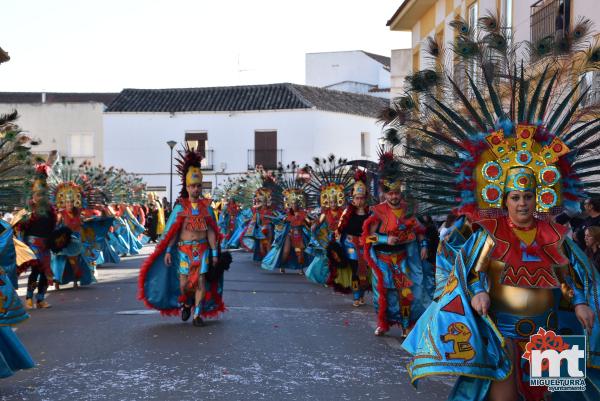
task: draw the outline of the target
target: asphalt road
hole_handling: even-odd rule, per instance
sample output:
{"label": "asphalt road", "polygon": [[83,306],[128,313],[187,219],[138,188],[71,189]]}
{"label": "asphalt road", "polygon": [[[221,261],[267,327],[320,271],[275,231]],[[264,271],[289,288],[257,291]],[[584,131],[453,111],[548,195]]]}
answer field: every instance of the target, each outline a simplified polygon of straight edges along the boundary
{"label": "asphalt road", "polygon": [[226,274],[224,299],[229,309],[220,319],[208,321],[206,327],[198,328],[177,318],[163,317],[146,309],[135,297],[138,267],[145,256],[126,258],[120,265],[99,268],[99,284],[77,289],[67,288],[49,293],[48,300],[54,307],[47,310],[33,310],[29,320],[18,326],[17,333],[37,362],[37,367],[0,381],[0,400],[254,400],[444,400],[451,389],[452,379],[424,380],[417,391],[410,385],[406,371],[407,354],[401,350],[396,330],[381,338],[374,337],[375,317],[371,304],[353,309],[350,297],[334,294],[332,290],[308,282],[304,277],[290,273],[284,275],[261,270],[246,253],[235,252],[232,267]]}

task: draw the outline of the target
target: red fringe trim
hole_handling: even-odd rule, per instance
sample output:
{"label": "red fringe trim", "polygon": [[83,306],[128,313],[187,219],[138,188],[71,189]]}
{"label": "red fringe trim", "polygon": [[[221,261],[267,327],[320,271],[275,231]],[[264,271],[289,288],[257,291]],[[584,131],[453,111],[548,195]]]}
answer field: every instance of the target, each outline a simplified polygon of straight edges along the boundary
{"label": "red fringe trim", "polygon": [[[185,219],[185,216],[178,216],[168,232],[161,242],[156,247],[154,251],[141,266],[138,281],[138,299],[143,301],[146,307],[153,309],[157,309],[147,301],[144,288],[146,277],[151,266],[163,252],[165,252],[169,243],[177,234],[181,228]],[[172,308],[164,310],[158,309],[163,316],[175,316],[179,314],[179,308]]]}
{"label": "red fringe trim", "polygon": [[210,299],[214,299],[217,306],[214,310],[206,311],[201,312],[202,317],[211,318],[217,317],[221,313],[225,312],[227,310],[221,296],[218,292],[218,282],[213,282],[210,290],[205,296],[206,300]]}
{"label": "red fringe trim", "polygon": [[389,330],[389,325],[386,319],[387,302],[386,293],[383,283],[383,277],[382,273],[370,254],[371,244],[366,242],[366,238],[369,234],[371,225],[379,220],[377,216],[373,215],[366,219],[363,225],[363,236],[361,237],[361,241],[364,245],[364,257],[368,265],[377,277],[377,289],[379,293],[378,302],[379,306],[378,313],[378,326],[385,331]]}

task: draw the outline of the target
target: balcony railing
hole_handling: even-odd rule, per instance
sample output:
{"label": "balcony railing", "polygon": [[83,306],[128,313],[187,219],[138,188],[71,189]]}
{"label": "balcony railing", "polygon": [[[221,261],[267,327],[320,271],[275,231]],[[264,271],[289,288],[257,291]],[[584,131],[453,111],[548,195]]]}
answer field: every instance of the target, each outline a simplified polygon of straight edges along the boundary
{"label": "balcony railing", "polygon": [[278,165],[282,163],[282,159],[283,149],[248,149],[248,169],[253,170],[257,165],[261,165],[264,169],[274,169],[278,167]]}
{"label": "balcony railing", "polygon": [[540,0],[531,5],[530,18],[531,40],[534,43],[540,40],[549,37],[556,38],[558,33],[564,34],[570,30],[570,0],[563,0],[563,11],[561,24],[559,21],[559,10],[562,3],[558,0]]}

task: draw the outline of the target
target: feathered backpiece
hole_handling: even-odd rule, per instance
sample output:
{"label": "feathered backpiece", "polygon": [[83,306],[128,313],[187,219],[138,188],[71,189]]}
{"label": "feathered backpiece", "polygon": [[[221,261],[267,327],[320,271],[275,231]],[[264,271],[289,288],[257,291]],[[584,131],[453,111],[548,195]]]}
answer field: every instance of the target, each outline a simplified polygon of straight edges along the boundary
{"label": "feathered backpiece", "polygon": [[285,210],[290,209],[294,204],[301,208],[305,208],[307,204],[307,200],[306,193],[307,185],[310,179],[310,175],[307,167],[301,167],[293,160],[288,166],[279,165],[276,174],[276,182],[281,187],[283,206]]}
{"label": "feathered backpiece", "polygon": [[141,178],[122,169],[118,169],[113,167],[107,168],[103,166],[93,166],[88,162],[84,162],[80,167],[79,174],[84,181],[84,186],[88,187],[89,197],[91,206],[109,204],[124,204],[145,203],[147,195],[146,196],[145,184]]}
{"label": "feathered backpiece", "polygon": [[22,207],[27,203],[27,199],[31,196],[32,184],[34,177],[34,170],[35,158],[31,153],[31,147],[40,143],[21,131],[17,125],[18,113],[15,111],[11,113],[0,115],[0,212],[10,212],[16,207]]}
{"label": "feathered backpiece", "polygon": [[215,191],[215,199],[233,199],[242,209],[251,207],[253,204],[253,200],[256,192],[262,185],[262,181],[259,175],[254,171],[248,172],[242,176],[233,178],[230,177],[218,186]]}
{"label": "feathered backpiece", "polygon": [[201,184],[202,180],[201,163],[203,159],[202,154],[194,148],[189,147],[188,143],[184,143],[183,150],[177,150],[178,156],[176,159],[176,167],[182,181],[182,187],[180,193],[180,197],[185,198],[189,197],[186,187],[187,184],[192,182]]}
{"label": "feathered backpiece", "polygon": [[59,210],[65,209],[69,203],[73,207],[80,209],[92,207],[101,204],[103,199],[98,190],[93,186],[91,181],[87,175],[83,172],[83,165],[75,167],[73,159],[62,157],[55,162],[49,171],[48,184],[51,203]]}
{"label": "feathered backpiece", "polygon": [[[590,39],[591,23],[583,18],[562,37],[547,36],[532,43],[516,43],[495,16],[489,14],[479,19],[477,28],[458,18],[449,25],[456,30],[456,41],[452,44],[449,58],[433,57],[433,67],[416,72],[407,79],[405,94],[393,101],[390,109],[380,113],[386,127],[385,135],[389,144],[405,146],[405,155],[397,169],[404,178],[406,190],[423,203],[428,213],[446,213],[456,207],[458,213],[471,215],[475,219],[483,215],[502,213],[504,194],[510,189],[531,187],[536,193],[538,214],[554,214],[566,208],[578,209],[578,203],[583,197],[600,194],[600,181],[596,171],[600,165],[597,148],[600,143],[600,107],[586,79],[600,71],[600,47]],[[434,54],[443,55],[444,51],[437,49]]]}
{"label": "feathered backpiece", "polygon": [[352,188],[352,183],[353,171],[348,165],[346,159],[338,158],[335,155],[331,154],[326,158],[313,157],[313,164],[308,170],[310,174],[310,180],[308,183],[308,192],[311,206],[324,208],[337,207],[343,207],[346,203],[346,199],[350,195]]}
{"label": "feathered backpiece", "polygon": [[132,176],[132,203],[135,204],[143,205],[147,203],[147,194],[146,185],[140,177]]}

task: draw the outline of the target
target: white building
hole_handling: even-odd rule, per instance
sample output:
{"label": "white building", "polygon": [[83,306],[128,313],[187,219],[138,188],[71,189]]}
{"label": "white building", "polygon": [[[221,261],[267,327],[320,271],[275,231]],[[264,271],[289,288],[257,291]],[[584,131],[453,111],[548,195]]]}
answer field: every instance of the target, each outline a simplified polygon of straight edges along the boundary
{"label": "white building", "polygon": [[390,77],[390,57],[375,54],[359,50],[355,51],[345,51],[310,53],[306,53],[306,66],[305,81],[306,85],[355,93],[362,93],[389,99]]}
{"label": "white building", "polygon": [[[284,166],[295,160],[298,164],[311,163],[313,156],[325,157],[331,153],[350,159],[377,159],[376,151],[381,128],[376,122],[377,113],[387,105],[387,100],[370,96],[286,83],[263,85],[181,89],[124,89],[104,114],[104,164],[120,167],[143,176],[146,182],[163,196],[169,189],[170,153],[167,141],[177,141],[179,150],[183,141],[188,141],[205,153],[205,189],[212,189],[229,176],[242,174],[260,164],[268,168],[274,168],[281,162]],[[179,177],[173,176],[174,199],[179,189]]]}
{"label": "white building", "polygon": [[34,153],[47,156],[50,152],[57,151],[59,155],[73,157],[78,163],[87,160],[96,163],[103,161],[103,135],[102,114],[106,106],[116,97],[117,93],[56,93],[34,92],[0,92],[0,114],[8,113],[17,110],[20,116],[17,122],[22,130],[29,133],[32,137],[41,140],[41,145],[34,147]]}

